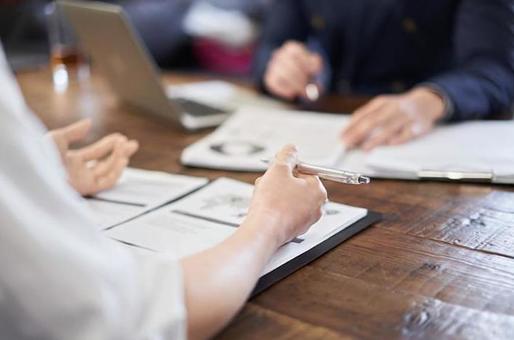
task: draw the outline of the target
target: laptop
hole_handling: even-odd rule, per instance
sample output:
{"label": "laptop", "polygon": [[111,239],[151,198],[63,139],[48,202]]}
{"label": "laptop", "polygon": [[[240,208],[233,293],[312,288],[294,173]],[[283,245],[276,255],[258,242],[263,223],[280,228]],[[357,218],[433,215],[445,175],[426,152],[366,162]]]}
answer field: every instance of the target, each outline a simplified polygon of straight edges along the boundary
{"label": "laptop", "polygon": [[154,62],[137,32],[133,28],[127,16],[121,6],[97,2],[69,1],[59,1],[58,5],[67,17],[79,38],[84,49],[94,60],[94,64],[107,79],[116,94],[124,103],[140,108],[149,113],[174,120],[188,130],[193,130],[220,125],[232,113],[226,108],[221,108],[185,98],[168,96],[160,81],[159,73]]}

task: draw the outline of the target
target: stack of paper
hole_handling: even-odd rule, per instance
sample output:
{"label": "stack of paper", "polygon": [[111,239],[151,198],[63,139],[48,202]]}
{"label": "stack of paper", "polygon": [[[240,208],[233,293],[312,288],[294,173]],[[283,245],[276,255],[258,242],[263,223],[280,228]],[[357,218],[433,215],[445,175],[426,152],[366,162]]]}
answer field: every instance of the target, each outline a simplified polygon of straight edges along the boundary
{"label": "stack of paper", "polygon": [[182,153],[181,160],[186,165],[219,169],[246,171],[260,171],[266,169],[266,164],[261,161],[273,157],[277,151],[286,144],[295,144],[299,150],[299,156],[303,161],[332,167],[344,151],[340,138],[340,134],[348,119],[346,116],[330,114],[270,110],[244,109],[236,113],[213,133],[200,141],[186,148]]}
{"label": "stack of paper", "polygon": [[[235,232],[247,214],[254,186],[226,178],[221,178],[180,200],[136,219],[108,230],[107,234],[112,238],[149,249],[161,252],[168,252],[178,257],[183,257],[201,251],[218,244]],[[268,273],[312,248],[366,216],[368,210],[335,203],[328,203],[325,208],[324,216],[306,233],[281,248],[272,258],[262,274]]]}
{"label": "stack of paper", "polygon": [[209,181],[205,178],[202,178],[168,174],[163,172],[159,172],[128,168],[124,172],[118,184],[112,189],[104,191],[86,200],[93,213],[94,218],[100,227],[104,229],[128,220],[147,212],[174,200],[204,185]]}
{"label": "stack of paper", "polygon": [[415,174],[425,171],[433,171],[462,172],[466,173],[473,172],[491,173],[494,177],[495,182],[502,182],[506,183],[514,181],[514,121],[499,121],[497,122],[470,122],[457,125],[439,127],[433,132],[423,137],[406,144],[393,147],[384,147],[378,148],[370,153],[367,158],[367,165],[376,171],[397,172],[397,171]]}
{"label": "stack of paper", "polygon": [[428,134],[403,145],[379,147],[368,154],[357,150],[346,152],[340,137],[343,129],[349,120],[349,116],[308,112],[260,110],[261,109],[243,109],[235,114],[212,134],[185,149],[180,160],[186,165],[229,170],[248,171],[261,171],[267,168],[261,160],[271,158],[284,144],[296,144],[299,150],[299,158],[304,162],[358,172],[372,177],[416,180],[426,178],[437,178],[453,180],[479,180],[483,179],[497,183],[514,183],[514,121],[492,121],[470,122],[437,127]]}

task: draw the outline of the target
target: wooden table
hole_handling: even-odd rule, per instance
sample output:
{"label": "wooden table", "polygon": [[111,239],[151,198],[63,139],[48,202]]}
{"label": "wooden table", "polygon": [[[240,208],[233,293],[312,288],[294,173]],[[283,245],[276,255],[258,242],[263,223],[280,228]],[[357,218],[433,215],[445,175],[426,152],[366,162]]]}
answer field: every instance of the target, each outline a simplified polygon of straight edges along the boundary
{"label": "wooden table", "polygon": [[[503,186],[376,180],[371,185],[358,187],[327,184],[330,198],[335,201],[368,208],[383,213],[383,221],[368,229],[248,302],[242,311],[220,335],[219,339],[273,339],[398,338],[514,338],[514,187]],[[91,81],[61,94],[53,93],[48,72],[44,70],[17,75],[30,106],[51,129],[90,116],[95,122],[91,140],[116,130],[140,141],[141,149],[133,159],[132,166],[212,178],[228,176],[252,183],[257,175],[186,168],[179,163],[179,156],[182,149],[207,133],[186,133],[169,122],[146,116],[118,106],[112,94],[102,81],[94,77]],[[326,99],[324,108],[333,111],[350,111],[364,101],[358,98]],[[167,81],[180,82],[199,79],[195,77],[169,75]]]}

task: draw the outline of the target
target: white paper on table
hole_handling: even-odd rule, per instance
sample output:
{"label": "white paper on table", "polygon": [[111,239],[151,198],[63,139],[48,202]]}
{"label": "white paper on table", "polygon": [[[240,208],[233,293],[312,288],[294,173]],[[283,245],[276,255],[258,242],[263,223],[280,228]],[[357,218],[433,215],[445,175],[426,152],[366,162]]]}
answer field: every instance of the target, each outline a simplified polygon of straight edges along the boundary
{"label": "white paper on table", "polygon": [[219,243],[236,231],[236,228],[199,219],[192,218],[171,212],[168,205],[147,214],[108,230],[104,232],[111,238],[141,247],[159,252],[163,252],[178,258],[187,256],[209,248]]}
{"label": "white paper on table", "polygon": [[[118,226],[107,231],[108,236],[118,240],[161,252],[169,252],[178,257],[186,256],[211,247],[219,243],[236,231],[248,209],[249,199],[253,189],[251,185],[226,178],[222,178],[179,201],[165,206],[139,218]],[[263,274],[267,273],[307,251],[366,216],[368,210],[330,202],[325,208],[325,214],[308,232],[281,248],[265,268]]]}
{"label": "white paper on table", "polygon": [[142,207],[136,206],[92,199],[85,199],[86,203],[92,212],[94,220],[99,227],[99,228],[104,229],[130,219],[143,213],[146,211],[146,207]]}
{"label": "white paper on table", "polygon": [[[229,225],[237,226],[241,224],[246,216],[248,211],[254,187],[249,184],[227,178],[220,178],[198,191],[168,206],[170,210],[176,213],[194,217],[223,223]],[[322,237],[331,232],[341,216],[350,216],[357,208],[351,207],[344,205],[330,202],[325,205],[325,214],[322,219],[311,227],[307,233],[298,237],[300,239],[304,239],[312,235],[316,235]],[[361,209],[361,213],[366,213],[366,209]]]}
{"label": "white paper on table", "polygon": [[336,163],[335,168],[338,169],[355,172],[359,173],[363,175],[375,178],[404,179],[413,180],[418,179],[417,173],[410,171],[380,168],[373,167],[368,164],[368,153],[357,149],[346,152]]}
{"label": "white paper on table", "polygon": [[180,160],[185,164],[210,168],[249,171],[260,171],[265,170],[267,165],[261,160],[271,158],[286,144],[295,144],[299,151],[299,157],[302,161],[317,164],[323,166],[333,166],[345,151],[340,139],[340,134],[349,118],[341,115],[294,111],[264,110],[248,108],[237,112],[212,134],[185,149]]}
{"label": "white paper on table", "polygon": [[501,121],[499,122],[469,122],[456,125],[439,127],[427,135],[412,141],[403,145],[382,147],[377,148],[368,155],[366,162],[368,166],[379,171],[385,170],[410,172],[415,174],[423,170],[477,172],[490,172],[499,177],[512,177],[514,173],[514,121]]}
{"label": "white paper on table", "polygon": [[209,181],[205,178],[176,175],[161,172],[144,170],[131,168],[127,168],[117,184],[114,188],[102,192],[93,197],[85,200],[93,212],[93,217],[101,228],[107,228],[142,214],[184,195],[206,184]]}

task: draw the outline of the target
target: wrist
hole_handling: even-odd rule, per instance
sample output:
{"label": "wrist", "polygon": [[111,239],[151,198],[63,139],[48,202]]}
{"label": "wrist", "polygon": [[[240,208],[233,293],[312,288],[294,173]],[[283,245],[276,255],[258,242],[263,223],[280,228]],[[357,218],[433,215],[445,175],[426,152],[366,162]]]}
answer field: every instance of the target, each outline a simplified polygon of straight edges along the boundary
{"label": "wrist", "polygon": [[408,93],[408,95],[416,104],[419,109],[419,111],[424,113],[431,121],[435,122],[440,120],[444,118],[446,110],[445,100],[442,95],[428,87],[421,86],[415,88]]}
{"label": "wrist", "polygon": [[265,239],[266,243],[271,245],[276,251],[284,242],[284,236],[282,235],[285,229],[285,222],[274,210],[260,211],[251,210],[243,222],[240,228],[250,231],[259,235]]}

